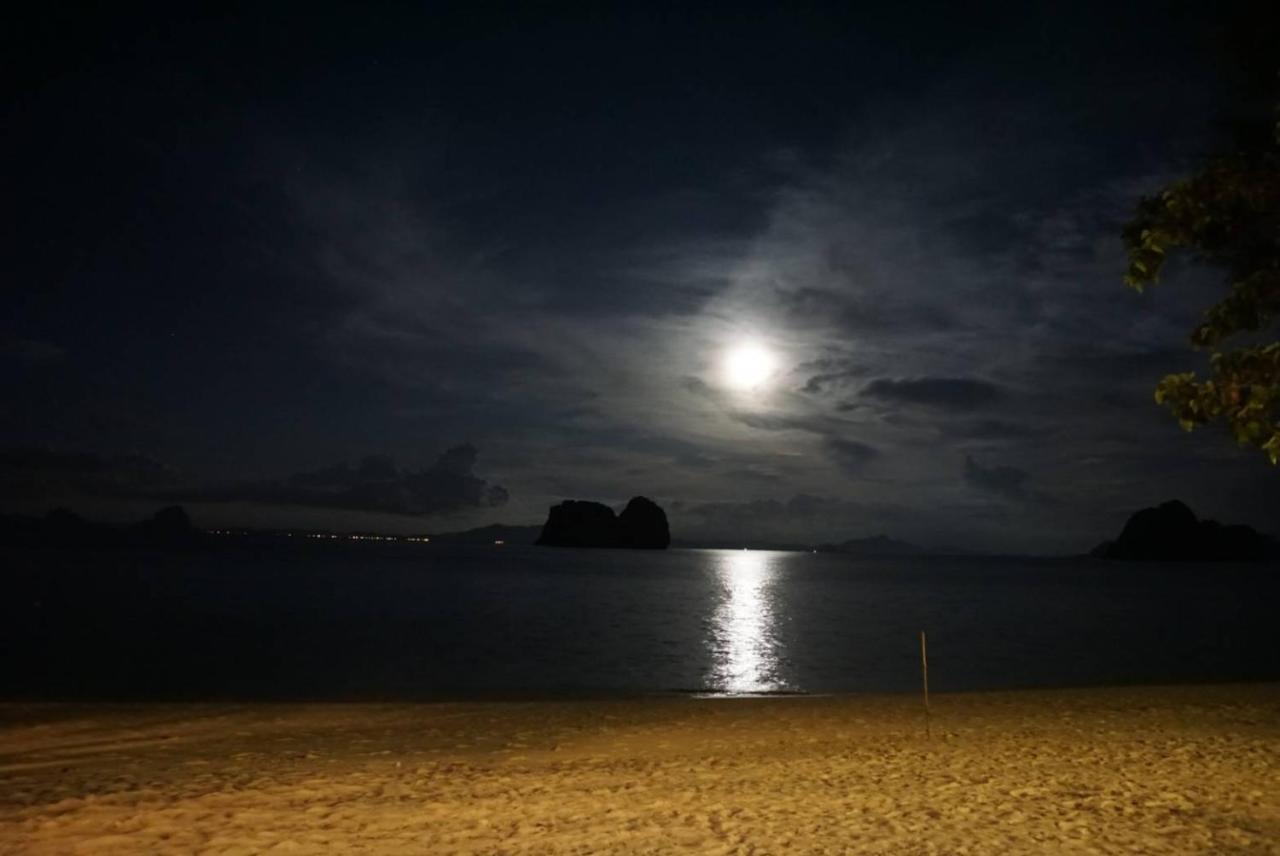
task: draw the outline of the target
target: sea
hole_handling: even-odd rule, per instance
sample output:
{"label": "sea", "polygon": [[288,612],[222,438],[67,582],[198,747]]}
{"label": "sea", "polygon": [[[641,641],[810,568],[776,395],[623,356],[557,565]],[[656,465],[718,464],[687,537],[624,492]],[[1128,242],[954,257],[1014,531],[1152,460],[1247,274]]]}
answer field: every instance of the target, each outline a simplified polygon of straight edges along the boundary
{"label": "sea", "polygon": [[557,698],[664,694],[735,695],[918,692],[922,682],[923,632],[931,691],[1280,680],[1280,565],[1123,563],[1084,558],[953,557],[865,558],[830,553],[673,549],[665,551],[581,550],[502,545],[379,542],[284,543],[230,543],[195,551],[72,551],[25,549],[5,552],[0,617],[0,698],[29,700],[409,700]]}

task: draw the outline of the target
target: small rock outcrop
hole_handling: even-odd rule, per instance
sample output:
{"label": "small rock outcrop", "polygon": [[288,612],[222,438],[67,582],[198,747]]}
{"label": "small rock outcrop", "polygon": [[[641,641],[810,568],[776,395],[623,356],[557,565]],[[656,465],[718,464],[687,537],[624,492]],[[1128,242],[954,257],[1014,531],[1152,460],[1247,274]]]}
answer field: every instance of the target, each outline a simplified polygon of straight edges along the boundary
{"label": "small rock outcrop", "polygon": [[1118,538],[1099,545],[1089,554],[1098,558],[1126,560],[1189,561],[1258,561],[1277,557],[1277,543],[1245,525],[1224,525],[1212,520],[1199,520],[1187,505],[1176,499],[1154,507],[1140,510],[1130,517]]}
{"label": "small rock outcrop", "polygon": [[620,531],[624,547],[640,549],[666,549],[670,543],[669,525],[664,511],[654,502],[641,495],[631,499],[619,517]]}
{"label": "small rock outcrop", "polygon": [[169,506],[155,513],[152,518],[136,524],[130,528],[129,533],[133,541],[148,544],[171,545],[188,543],[198,538],[199,534],[193,526],[186,511],[180,506]]}
{"label": "small rock outcrop", "polygon": [[570,500],[552,507],[536,544],[546,546],[585,547],[618,547],[620,539],[618,521],[612,509],[600,503]]}
{"label": "small rock outcrop", "polygon": [[633,497],[619,517],[608,505],[586,501],[566,501],[552,507],[536,544],[543,546],[650,549],[664,549],[669,546],[670,536],[666,515],[657,504],[643,497]]}

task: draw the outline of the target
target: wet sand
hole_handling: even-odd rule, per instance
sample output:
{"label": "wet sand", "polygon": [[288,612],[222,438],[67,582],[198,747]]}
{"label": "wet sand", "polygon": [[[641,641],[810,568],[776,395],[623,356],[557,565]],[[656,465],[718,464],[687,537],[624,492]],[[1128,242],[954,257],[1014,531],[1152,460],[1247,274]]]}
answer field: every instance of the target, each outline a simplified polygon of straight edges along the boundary
{"label": "wet sand", "polygon": [[0,853],[581,853],[624,852],[948,854],[1009,853],[1280,853],[1280,684],[1255,685],[973,693],[934,696],[929,738],[919,698],[893,696],[398,704],[184,705],[0,705]]}

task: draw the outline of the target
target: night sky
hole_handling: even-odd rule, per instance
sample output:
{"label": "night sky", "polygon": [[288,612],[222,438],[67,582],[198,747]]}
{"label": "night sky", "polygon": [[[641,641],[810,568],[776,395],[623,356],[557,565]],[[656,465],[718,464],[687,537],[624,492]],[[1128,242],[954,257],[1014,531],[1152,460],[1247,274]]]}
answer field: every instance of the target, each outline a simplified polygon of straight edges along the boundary
{"label": "night sky", "polygon": [[[642,493],[666,506],[675,537],[831,541],[880,533],[922,544],[1008,551],[1078,552],[1115,533],[1132,510],[1178,496],[1204,514],[1273,530],[1280,515],[1280,477],[1256,450],[1239,449],[1218,429],[1184,433],[1150,395],[1161,374],[1204,366],[1186,336],[1222,288],[1220,274],[1183,264],[1146,296],[1124,288],[1120,228],[1139,196],[1192,169],[1239,93],[1222,41],[1230,19],[1202,4],[843,4],[711,14],[646,2],[624,12],[420,6],[413,10],[231,7],[215,16],[64,9],[11,28],[5,37],[0,452],[2,510],[40,513],[60,503],[97,518],[130,519],[180,501],[199,524],[441,532],[494,522],[534,523],[565,497],[620,503]],[[765,381],[740,389],[726,374],[726,355],[749,344],[773,360]]]}

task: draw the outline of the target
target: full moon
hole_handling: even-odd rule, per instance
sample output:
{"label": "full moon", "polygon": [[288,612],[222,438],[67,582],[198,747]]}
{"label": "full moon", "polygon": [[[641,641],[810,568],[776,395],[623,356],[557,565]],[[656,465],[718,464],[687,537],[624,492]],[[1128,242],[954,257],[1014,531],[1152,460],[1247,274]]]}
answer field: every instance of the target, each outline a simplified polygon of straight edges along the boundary
{"label": "full moon", "polygon": [[742,344],[731,349],[726,355],[724,363],[725,380],[730,387],[742,390],[754,389],[766,382],[772,375],[776,366],[776,360],[770,352],[756,344]]}

